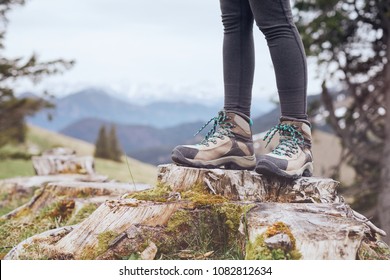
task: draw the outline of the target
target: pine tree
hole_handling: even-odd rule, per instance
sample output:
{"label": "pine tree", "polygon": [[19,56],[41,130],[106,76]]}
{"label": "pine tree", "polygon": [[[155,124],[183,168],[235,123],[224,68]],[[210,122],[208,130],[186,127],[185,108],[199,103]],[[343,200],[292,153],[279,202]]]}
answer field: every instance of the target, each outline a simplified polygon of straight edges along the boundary
{"label": "pine tree", "polygon": [[25,140],[26,125],[25,124],[25,117],[33,115],[38,111],[52,106],[49,102],[43,99],[23,98],[17,98],[14,93],[13,86],[18,80],[26,78],[30,79],[34,82],[39,82],[44,76],[60,73],[73,65],[72,61],[57,60],[46,62],[39,62],[36,56],[34,55],[27,59],[19,58],[7,58],[4,54],[4,38],[8,21],[7,14],[14,5],[22,5],[26,2],[23,0],[4,0],[0,2],[0,133],[0,147],[11,141],[22,142]]}
{"label": "pine tree", "polygon": [[109,149],[110,153],[110,159],[115,160],[113,161],[121,162],[122,152],[121,148],[120,147],[119,141],[117,137],[117,134],[115,125],[112,125],[108,136]]}
{"label": "pine tree", "polygon": [[104,125],[102,125],[99,130],[98,136],[97,139],[95,143],[95,151],[94,156],[98,158],[109,159],[110,157],[109,145],[107,136],[106,129]]}

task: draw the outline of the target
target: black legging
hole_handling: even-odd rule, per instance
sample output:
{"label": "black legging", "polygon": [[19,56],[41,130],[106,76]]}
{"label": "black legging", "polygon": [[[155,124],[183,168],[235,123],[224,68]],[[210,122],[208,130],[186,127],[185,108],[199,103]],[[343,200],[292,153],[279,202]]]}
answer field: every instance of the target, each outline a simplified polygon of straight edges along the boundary
{"label": "black legging", "polygon": [[274,68],[281,107],[281,116],[307,120],[306,104],[307,86],[307,70],[305,54],[301,38],[293,22],[289,0],[220,0],[222,15],[222,20],[224,27],[223,58],[225,93],[225,109],[238,111],[250,116],[250,109],[251,103],[255,56],[253,34],[253,20],[264,34],[268,44]]}

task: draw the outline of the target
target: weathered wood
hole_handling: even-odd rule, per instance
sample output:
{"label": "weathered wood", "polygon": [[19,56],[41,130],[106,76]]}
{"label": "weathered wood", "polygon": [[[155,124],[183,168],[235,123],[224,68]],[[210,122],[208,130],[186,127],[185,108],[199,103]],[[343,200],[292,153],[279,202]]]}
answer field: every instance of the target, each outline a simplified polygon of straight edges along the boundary
{"label": "weathered wood", "polygon": [[[71,197],[77,203],[78,199],[84,199],[83,193],[92,194],[90,198],[101,202],[101,197],[106,199],[97,210],[76,226],[47,233],[42,233],[25,241],[8,254],[4,259],[35,258],[37,251],[42,252],[44,258],[63,259],[135,259],[144,258],[149,259],[160,257],[192,259],[205,258],[218,258],[215,252],[220,252],[230,246],[231,251],[240,252],[246,258],[269,258],[276,254],[278,258],[327,259],[353,259],[366,256],[362,251],[367,252],[376,246],[376,233],[382,232],[366,219],[352,210],[337,193],[338,182],[330,179],[312,178],[304,178],[294,181],[279,181],[274,178],[265,178],[253,172],[246,171],[197,169],[168,165],[159,166],[159,188],[132,196],[126,194],[140,189],[129,190],[130,185],[124,188],[119,185],[106,189],[107,183],[49,183],[45,189],[50,190],[30,202],[29,209],[41,209],[46,201],[54,201],[55,197]],[[193,245],[203,239],[207,247],[202,253],[195,251],[200,247]],[[276,225],[284,225],[289,232],[278,232]],[[378,258],[389,258],[385,255],[378,253]],[[77,185],[76,192],[71,188]]]}
{"label": "weathered wood", "polygon": [[[100,204],[108,199],[112,199],[132,192],[144,190],[150,188],[150,186],[141,184],[136,185],[114,182],[85,182],[69,181],[67,182],[53,182],[45,185],[32,197],[30,201],[7,214],[3,215],[0,219],[5,220],[18,216],[25,220],[31,219],[29,213],[33,215],[41,210],[57,201],[66,199],[74,201],[76,210],[80,208],[87,203],[93,203]],[[24,215],[19,215],[20,213],[24,213]]]}
{"label": "weathered wood", "polygon": [[356,259],[357,252],[364,237],[371,232],[369,227],[364,224],[352,218],[348,217],[349,213],[345,211],[345,205],[341,204],[292,204],[270,203],[258,204],[246,214],[246,219],[248,236],[250,241],[254,242],[258,236],[260,236],[266,232],[267,228],[278,222],[282,222],[288,226],[296,240],[296,244],[298,251],[302,254],[302,258],[315,260],[328,259],[334,260],[341,259]]}
{"label": "weathered wood", "polygon": [[72,253],[76,259],[81,257],[86,248],[95,248],[98,244],[98,235],[106,232],[111,231],[117,234],[124,232],[133,225],[143,225],[155,227],[165,225],[173,213],[181,207],[180,203],[175,203],[159,204],[144,202],[138,202],[131,199],[114,201],[108,201],[100,207],[87,219],[79,225],[79,227],[59,241],[55,248],[60,251]]}
{"label": "weathered wood", "polygon": [[109,177],[95,174],[91,175],[73,174],[62,174],[60,175],[34,176],[30,177],[22,177],[0,180],[0,196],[3,198],[0,202],[0,209],[3,214],[6,210],[10,211],[27,202],[34,194],[36,190],[51,182],[104,182],[108,180]]}
{"label": "weathered wood", "polygon": [[178,192],[187,190],[191,188],[195,185],[200,184],[209,189],[212,193],[222,195],[232,200],[254,201],[261,202],[317,202],[327,203],[334,202],[339,202],[344,201],[337,193],[338,182],[331,179],[319,178],[303,178],[293,181],[280,180],[276,178],[267,178],[253,172],[241,170],[204,169],[183,167],[172,164],[159,166],[158,175],[158,182],[170,186],[172,190]]}
{"label": "weathered wood", "polygon": [[[74,226],[67,226],[46,231],[28,238],[21,242],[16,246],[9,251],[5,259],[11,259],[15,260],[20,259],[39,259],[46,258],[48,250],[52,256],[56,255],[56,259],[72,259],[72,255],[67,255],[60,252],[54,252],[51,244],[57,241],[70,232],[78,225]],[[38,246],[35,245],[38,244]]]}
{"label": "weathered wood", "polygon": [[36,156],[32,157],[33,166],[35,171],[37,175],[67,174],[95,174],[94,161],[93,157],[89,156],[80,157],[73,155],[45,155],[43,156]]}

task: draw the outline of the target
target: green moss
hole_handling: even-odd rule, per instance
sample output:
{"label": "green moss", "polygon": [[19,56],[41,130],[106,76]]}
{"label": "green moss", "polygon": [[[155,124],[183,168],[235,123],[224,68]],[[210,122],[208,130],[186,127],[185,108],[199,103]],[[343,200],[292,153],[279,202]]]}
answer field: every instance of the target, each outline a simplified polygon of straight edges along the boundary
{"label": "green moss", "polygon": [[[21,211],[11,220],[4,220],[0,222],[0,254],[6,254],[10,249],[26,239],[39,233],[66,225],[67,221],[71,216],[75,207],[75,203],[73,200],[65,199],[60,199],[59,201],[55,202],[39,211],[37,215],[33,217],[29,208],[26,208]],[[26,222],[23,220],[18,219],[31,215],[31,222]]]}
{"label": "green moss", "polygon": [[[296,260],[301,259],[302,255],[300,253],[296,248],[296,241],[288,226],[282,222],[278,222],[268,227],[264,234],[257,236],[254,242],[248,242],[246,248],[246,254],[245,259],[250,260]],[[291,240],[292,246],[291,250],[285,250],[281,248],[273,249],[268,248],[265,243],[265,239],[281,233],[287,234]]]}
{"label": "green moss", "polygon": [[91,203],[84,205],[67,223],[67,225],[74,225],[80,223],[90,216],[97,208],[97,205],[93,203]]}
{"label": "green moss", "polygon": [[155,188],[148,190],[129,195],[127,198],[134,198],[140,200],[150,201],[161,202],[166,202],[169,196],[169,194],[172,190],[170,187],[163,184],[157,184]]}
{"label": "green moss", "polygon": [[[215,195],[210,193],[206,190],[202,184],[198,184],[187,190],[180,193],[182,200],[186,200],[192,203],[194,208],[197,207],[210,205],[223,203],[228,201],[226,198],[220,195]],[[140,200],[159,202],[166,202],[169,196],[172,191],[171,187],[163,184],[157,184],[155,188],[148,190],[129,195],[127,198],[134,198]]]}
{"label": "green moss", "polygon": [[36,221],[29,223],[22,223],[20,222],[7,220],[0,222],[0,254],[4,255],[8,253],[11,249],[22,241],[32,236],[45,231],[55,228],[55,224],[48,220],[42,221]]}
{"label": "green moss", "polygon": [[91,260],[95,259],[100,255],[106,252],[109,248],[109,246],[110,242],[114,240],[118,235],[116,232],[112,231],[107,231],[99,234],[97,238],[98,242],[96,246],[87,246],[84,248],[80,258],[84,260]]}
{"label": "green moss", "polygon": [[172,215],[167,224],[167,231],[170,232],[179,232],[189,227],[191,222],[192,218],[188,211],[184,210],[178,210]]}
{"label": "green moss", "polygon": [[4,215],[21,206],[27,203],[32,197],[39,188],[35,187],[32,187],[30,191],[26,192],[22,192],[17,190],[9,191],[8,189],[6,190],[1,190],[0,188],[0,216]]}
{"label": "green moss", "polygon": [[371,241],[367,239],[364,239],[359,247],[357,255],[358,259],[363,260],[390,260],[390,249],[388,245],[381,241]]}
{"label": "green moss", "polygon": [[48,218],[53,220],[62,225],[65,225],[67,220],[69,219],[73,212],[75,207],[75,201],[71,199],[60,199],[60,200],[42,209],[39,214],[36,220],[43,220]]}
{"label": "green moss", "polygon": [[[154,241],[157,245],[159,249],[160,257],[164,259],[177,259],[183,249],[192,252],[187,255],[200,256],[211,251],[215,252],[207,258],[218,259],[244,259],[244,253],[245,236],[239,232],[239,228],[242,218],[252,206],[252,205],[227,202],[211,204],[210,207],[200,207],[193,210],[186,209],[178,210],[168,221],[165,232],[167,236],[159,241]],[[186,198],[190,200],[193,196],[188,195]],[[221,200],[218,199],[213,202],[219,201]]]}
{"label": "green moss", "polygon": [[107,251],[109,247],[109,243],[113,240],[118,236],[118,234],[112,231],[107,231],[98,235],[97,240],[98,238],[98,245],[96,249],[97,255],[99,255]]}
{"label": "green moss", "polygon": [[223,196],[219,195],[215,195],[206,190],[204,186],[201,184],[197,184],[188,190],[181,193],[181,195],[182,199],[191,201],[194,205],[194,207],[205,206],[207,206],[215,204],[220,204],[228,201],[228,199]]}

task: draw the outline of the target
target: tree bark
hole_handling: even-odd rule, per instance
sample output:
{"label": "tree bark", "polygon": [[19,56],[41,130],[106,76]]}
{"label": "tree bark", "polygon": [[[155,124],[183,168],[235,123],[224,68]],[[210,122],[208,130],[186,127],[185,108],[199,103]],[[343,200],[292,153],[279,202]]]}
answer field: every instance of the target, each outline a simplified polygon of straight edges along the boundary
{"label": "tree bark", "polygon": [[[385,89],[386,90],[385,95],[386,105],[385,103],[386,114],[385,127],[386,137],[384,141],[383,155],[382,159],[381,182],[381,188],[380,192],[378,196],[378,214],[380,225],[388,234],[388,236],[384,238],[384,241],[388,243],[390,242],[390,35],[387,34],[388,38],[387,47],[387,61],[386,66],[384,71],[385,75],[384,77]],[[387,21],[390,23],[390,20]]]}

